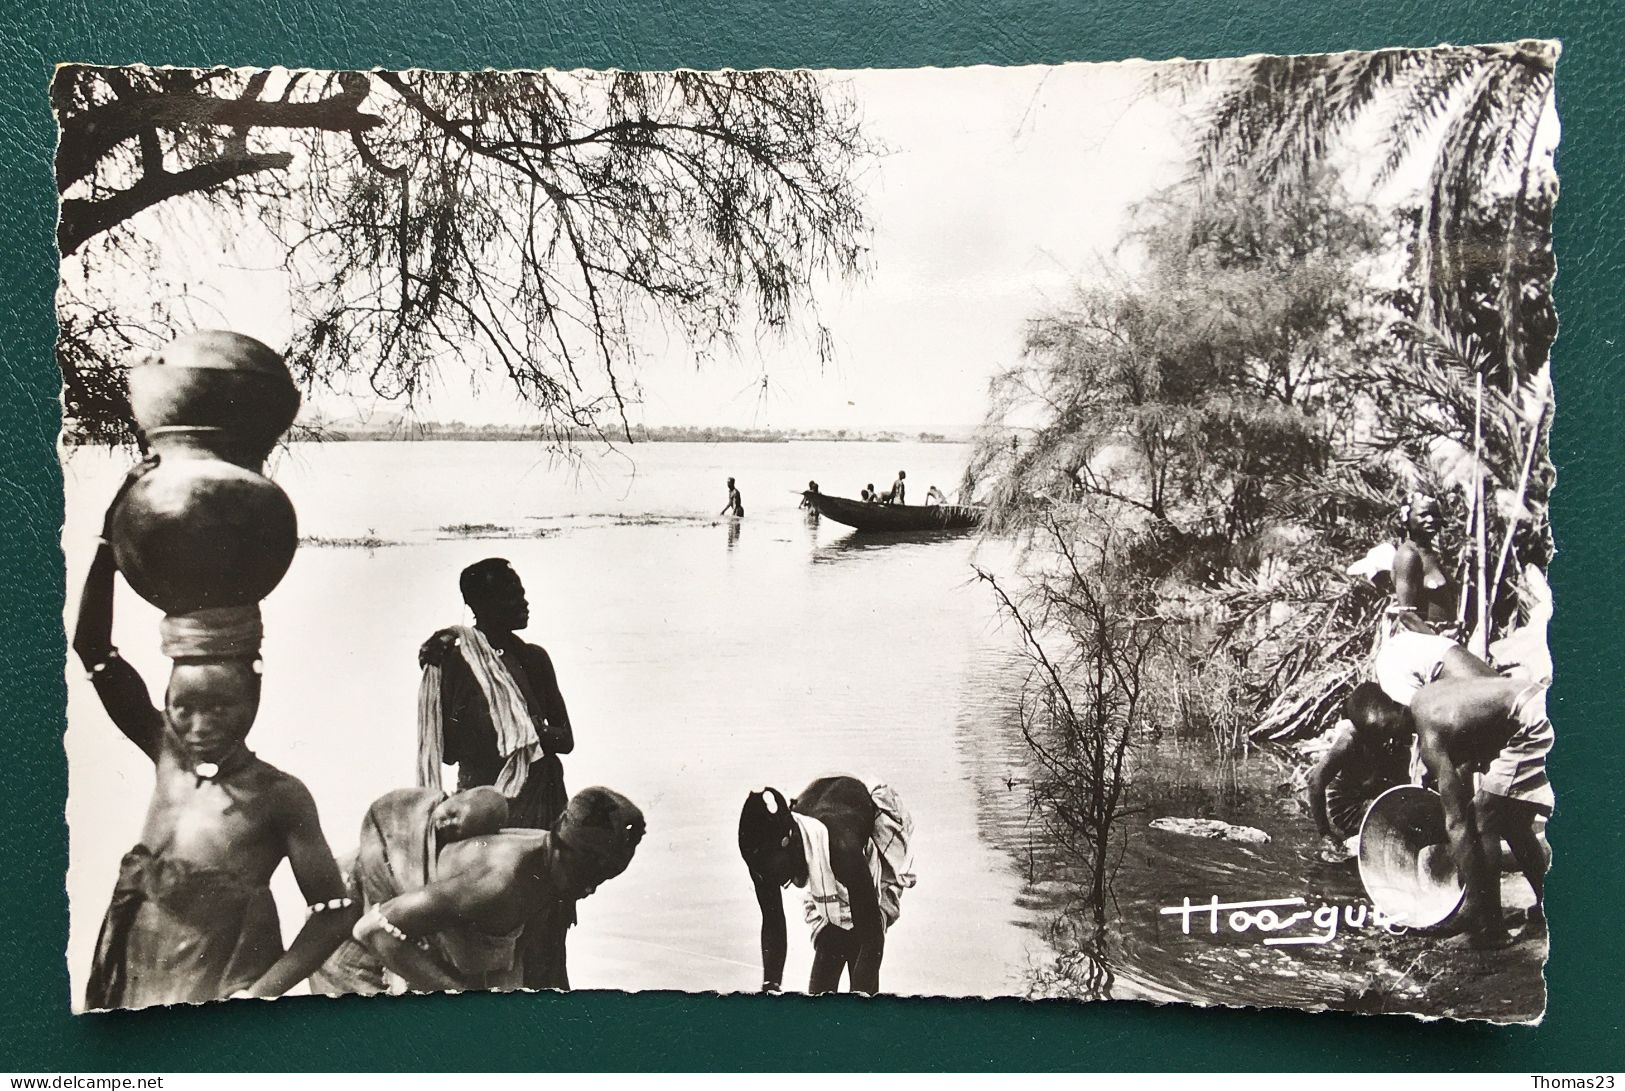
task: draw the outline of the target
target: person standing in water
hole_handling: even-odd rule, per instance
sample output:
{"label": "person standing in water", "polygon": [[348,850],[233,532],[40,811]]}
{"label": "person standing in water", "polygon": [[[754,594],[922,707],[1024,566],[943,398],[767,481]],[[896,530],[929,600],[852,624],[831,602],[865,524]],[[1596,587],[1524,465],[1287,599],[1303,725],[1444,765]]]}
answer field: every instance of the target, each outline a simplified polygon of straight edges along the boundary
{"label": "person standing in water", "polygon": [[791,884],[805,889],[805,919],[811,928],[815,953],[807,992],[814,994],[837,991],[844,970],[852,992],[878,993],[887,929],[899,918],[901,891],[916,884],[909,845],[913,831],[913,820],[893,790],[881,784],[871,790],[854,777],[836,776],[815,780],[792,802],[771,786],[749,794],[742,808],[738,828],[738,845],[751,877],[762,916],[760,936],[764,993],[780,992],[787,949],[786,921],[780,890]]}
{"label": "person standing in water", "polygon": [[[111,643],[116,565],[105,527],[81,597],[73,646],[112,721],[154,764],[155,786],[139,842],[123,859],[114,893],[99,934],[86,996],[88,1009],[132,1008],[209,1001],[239,995],[278,997],[318,968],[342,941],[359,915],[319,825],[315,803],[302,781],[264,762],[245,746],[261,702],[258,618],[226,634],[187,616],[165,618],[161,630],[164,652],[174,663],[161,711],[153,706],[142,678]],[[286,859],[311,912],[286,952],[269,881]],[[154,464],[147,461],[126,477],[126,489]]]}
{"label": "person standing in water", "polygon": [[742,497],[736,486],[734,478],[727,478],[728,500],[719,515],[731,515],[735,517],[743,517],[745,513],[742,501]]}
{"label": "person standing in water", "polygon": [[[559,757],[574,750],[573,726],[548,651],[515,635],[530,624],[530,609],[522,581],[504,558],[488,558],[467,567],[460,575],[460,591],[475,620],[475,626],[443,629],[431,636],[418,653],[424,673],[419,695],[418,786],[439,789],[441,764],[458,765],[458,791],[493,784],[508,800],[511,827],[548,830],[569,802]],[[572,905],[560,902],[553,907],[553,915],[532,925],[524,940],[525,988],[568,988],[565,942],[574,914]]]}

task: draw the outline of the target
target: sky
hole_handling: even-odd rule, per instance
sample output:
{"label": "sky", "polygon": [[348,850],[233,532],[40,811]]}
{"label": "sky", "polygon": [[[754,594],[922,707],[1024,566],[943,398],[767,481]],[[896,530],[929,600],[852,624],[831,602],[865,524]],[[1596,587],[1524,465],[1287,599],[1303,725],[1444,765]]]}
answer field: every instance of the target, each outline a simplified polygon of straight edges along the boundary
{"label": "sky", "polygon": [[[868,274],[860,280],[818,285],[820,316],[833,335],[835,358],[822,368],[805,337],[764,340],[746,328],[733,352],[719,351],[701,366],[690,347],[656,327],[639,338],[638,403],[627,414],[633,423],[787,429],[956,430],[975,425],[984,415],[989,378],[1018,359],[1025,320],[1066,299],[1077,284],[1107,273],[1136,201],[1177,180],[1184,170],[1187,121],[1149,91],[1150,66],[1142,63],[843,72],[827,74],[858,101],[867,138],[886,150],[863,169],[866,211],[872,226]],[[292,337],[293,317],[275,243],[256,244],[251,226],[224,240],[206,226],[164,217],[160,244],[185,287],[192,322],[237,330],[281,347]],[[448,368],[414,410],[416,419],[521,424],[536,417],[493,377],[482,379]],[[320,392],[307,400],[307,409],[329,419],[398,413],[401,403]]]}
{"label": "sky", "polygon": [[[1198,116],[1169,93],[1154,92],[1151,75],[1168,64],[1126,63],[833,72],[824,77],[858,103],[866,136],[885,151],[860,169],[871,234],[868,271],[860,280],[816,285],[819,313],[834,338],[834,360],[821,367],[806,337],[765,340],[742,328],[735,352],[719,351],[703,363],[675,334],[649,327],[638,335],[634,424],[959,432],[984,418],[990,377],[1019,360],[1025,321],[1064,304],[1079,285],[1118,279],[1135,204],[1185,177]],[[198,325],[231,328],[281,348],[291,340],[293,317],[278,244],[248,223],[220,229],[215,205],[199,204],[200,215],[154,218],[154,238]],[[522,424],[538,418],[504,386],[504,379],[447,366],[412,410],[416,420]],[[392,416],[406,407],[367,395],[319,393],[307,398],[307,414],[336,419]],[[1356,154],[1367,134],[1354,132],[1350,160],[1340,167],[1350,194],[1369,199],[1376,156]],[[1388,204],[1420,183],[1429,157],[1426,150],[1388,184]],[[1384,122],[1374,115],[1366,126],[1373,140]]]}

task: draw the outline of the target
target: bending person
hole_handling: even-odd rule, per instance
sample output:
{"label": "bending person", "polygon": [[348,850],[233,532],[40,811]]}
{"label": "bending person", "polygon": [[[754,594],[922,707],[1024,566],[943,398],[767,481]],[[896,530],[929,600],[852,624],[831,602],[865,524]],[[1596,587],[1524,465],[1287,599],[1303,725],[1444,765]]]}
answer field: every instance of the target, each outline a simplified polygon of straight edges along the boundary
{"label": "bending person", "polygon": [[[507,824],[507,800],[492,787],[478,787],[440,799],[427,813],[427,836],[413,837],[411,849],[397,846],[396,859],[416,854],[421,843],[425,862],[430,851],[436,855],[448,844],[478,836],[497,833]],[[370,996],[391,990],[391,980],[382,962],[350,935],[309,979],[312,993],[334,996],[357,994]],[[363,907],[394,897],[399,891],[389,869],[378,867],[390,854],[369,850],[367,871],[362,871],[362,854],[359,848],[341,862],[348,896]],[[381,810],[427,804],[432,795],[409,790],[407,796],[389,795],[381,802]],[[378,840],[382,830],[399,826],[385,822],[370,810],[362,825],[361,843]]]}
{"label": "bending person", "polygon": [[431,849],[430,816],[437,804],[429,791],[415,788],[388,794],[373,805],[364,828],[359,864],[372,904],[354,928],[354,939],[409,987],[420,991],[518,988],[526,984],[519,940],[543,907],[580,900],[625,870],[645,832],[644,816],[628,799],[608,789],[594,786],[575,795],[552,831],[507,829]]}
{"label": "bending person", "polygon": [[807,991],[814,994],[836,991],[845,970],[851,991],[878,994],[886,931],[899,918],[901,892],[915,884],[909,845],[913,830],[912,818],[891,789],[881,784],[872,790],[853,777],[839,776],[815,780],[792,803],[773,787],[749,794],[741,811],[738,833],[739,850],[748,868],[762,914],[761,941],[764,992],[781,990],[788,938],[780,889],[791,884],[805,889],[805,917],[813,933],[814,959]]}
{"label": "bending person", "polygon": [[1359,833],[1368,805],[1387,789],[1407,782],[1409,774],[1410,732],[1397,735],[1378,729],[1357,717],[1360,704],[1352,699],[1344,704],[1342,717],[1333,733],[1330,745],[1307,776],[1307,800],[1317,831],[1327,841],[1326,849],[1340,858],[1347,856],[1346,843]]}
{"label": "bending person", "polygon": [[[315,803],[302,781],[262,761],[245,746],[260,703],[257,614],[231,632],[197,624],[194,617],[166,618],[161,629],[165,654],[175,661],[161,710],[153,706],[144,681],[111,642],[116,565],[104,531],[82,593],[73,645],[112,721],[153,763],[156,783],[138,843],[125,857],[98,939],[86,997],[89,1009],[130,1008],[214,1000],[241,993],[262,997],[278,997],[321,965],[347,934],[357,915],[320,827]],[[268,882],[285,859],[312,911],[286,952]],[[146,462],[126,477],[126,488],[155,463]]]}
{"label": "bending person", "polygon": [[[1555,736],[1545,708],[1546,684],[1501,678],[1439,681],[1419,692],[1409,709],[1420,740],[1422,755],[1443,800],[1451,855],[1467,891],[1460,915],[1474,947],[1497,948],[1508,942],[1500,901],[1501,843],[1505,839],[1535,897],[1523,939],[1545,934],[1543,903],[1546,857],[1535,826],[1553,811],[1554,799],[1545,766]],[[1474,774],[1482,774],[1474,791]]]}

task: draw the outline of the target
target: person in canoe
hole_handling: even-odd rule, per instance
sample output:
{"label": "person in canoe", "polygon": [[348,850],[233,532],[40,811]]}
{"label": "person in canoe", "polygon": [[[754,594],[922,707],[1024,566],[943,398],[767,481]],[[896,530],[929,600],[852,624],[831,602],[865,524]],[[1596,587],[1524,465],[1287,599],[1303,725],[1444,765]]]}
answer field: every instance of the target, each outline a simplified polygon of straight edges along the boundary
{"label": "person in canoe", "polygon": [[730,515],[737,518],[742,518],[745,514],[740,492],[736,486],[735,479],[731,477],[727,479],[728,500],[719,515]]}
{"label": "person in canoe", "polygon": [[804,890],[804,915],[812,934],[815,955],[807,992],[814,994],[837,991],[844,971],[853,992],[878,994],[887,929],[899,918],[901,892],[915,884],[911,852],[913,820],[893,790],[882,784],[871,789],[849,775],[816,779],[792,802],[771,786],[749,794],[740,812],[738,848],[750,874],[762,916],[760,938],[764,993],[780,992],[787,949],[787,930],[781,888],[793,885]]}
{"label": "person in canoe", "polygon": [[927,490],[926,503],[929,506],[937,506],[948,504],[948,499],[937,486],[933,485]]}
{"label": "person in canoe", "polygon": [[860,493],[860,499],[865,503],[878,503],[880,499],[879,495],[875,490],[873,483],[869,483]]}
{"label": "person in canoe", "polygon": [[896,479],[888,491],[880,496],[880,502],[887,504],[896,504],[900,505],[905,503],[906,490],[905,486],[906,472],[900,470]]}

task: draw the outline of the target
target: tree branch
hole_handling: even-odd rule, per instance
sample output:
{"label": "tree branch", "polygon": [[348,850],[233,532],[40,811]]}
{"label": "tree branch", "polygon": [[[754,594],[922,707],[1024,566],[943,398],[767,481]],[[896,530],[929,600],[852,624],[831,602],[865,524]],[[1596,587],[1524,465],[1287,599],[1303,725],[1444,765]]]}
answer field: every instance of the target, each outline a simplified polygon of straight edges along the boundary
{"label": "tree branch", "polygon": [[88,239],[169,198],[208,190],[235,179],[270,170],[284,169],[293,161],[290,152],[258,154],[210,162],[180,172],[149,174],[128,189],[103,200],[70,199],[63,201],[57,236],[62,257],[70,256]]}
{"label": "tree branch", "polygon": [[92,173],[104,156],[119,144],[148,128],[177,129],[198,126],[257,128],[311,129],[339,132],[366,131],[383,124],[383,118],[362,112],[359,108],[370,87],[370,79],[363,73],[340,73],[341,92],[312,102],[261,101],[256,99],[224,99],[201,95],[146,94],[119,98],[72,116],[58,118],[61,130],[56,161],[59,194]]}

